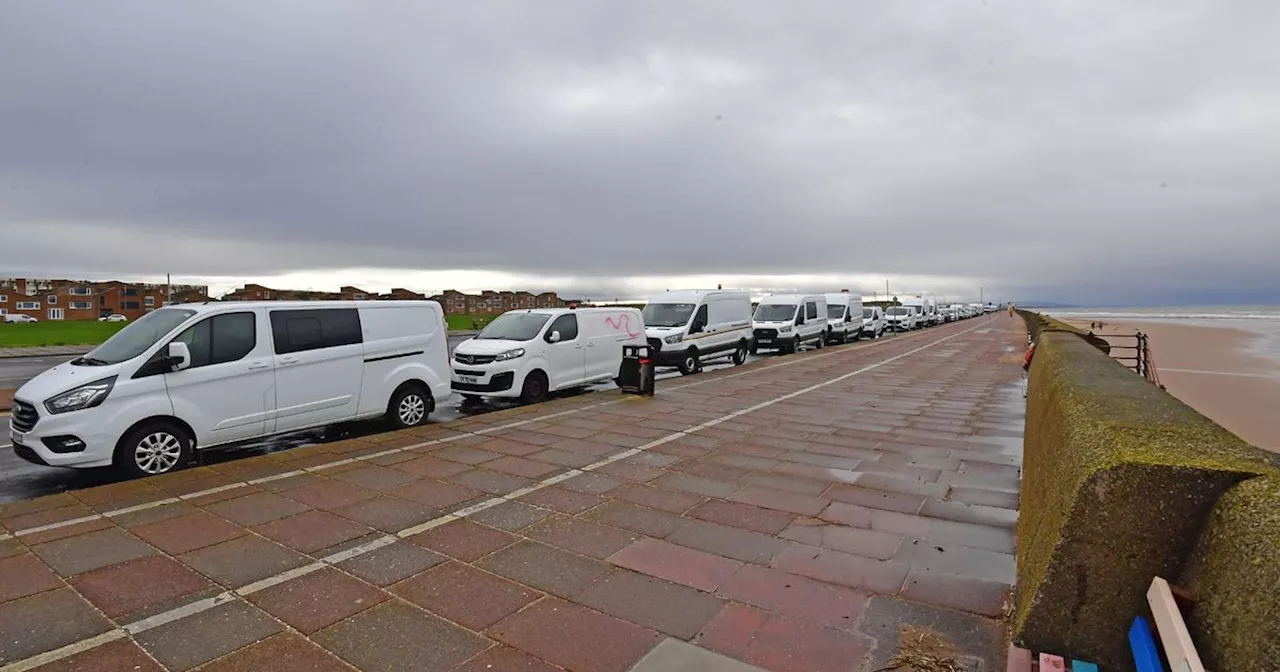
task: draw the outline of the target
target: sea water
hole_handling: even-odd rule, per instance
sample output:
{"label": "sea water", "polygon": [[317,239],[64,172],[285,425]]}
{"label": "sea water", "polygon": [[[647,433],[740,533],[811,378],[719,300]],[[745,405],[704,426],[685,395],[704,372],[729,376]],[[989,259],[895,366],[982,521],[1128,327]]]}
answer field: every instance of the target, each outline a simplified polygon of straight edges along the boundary
{"label": "sea water", "polygon": [[1246,305],[1240,306],[1159,307],[1125,308],[1069,308],[1048,310],[1044,312],[1060,319],[1129,323],[1147,321],[1236,329],[1255,335],[1247,351],[1280,362],[1280,305]]}

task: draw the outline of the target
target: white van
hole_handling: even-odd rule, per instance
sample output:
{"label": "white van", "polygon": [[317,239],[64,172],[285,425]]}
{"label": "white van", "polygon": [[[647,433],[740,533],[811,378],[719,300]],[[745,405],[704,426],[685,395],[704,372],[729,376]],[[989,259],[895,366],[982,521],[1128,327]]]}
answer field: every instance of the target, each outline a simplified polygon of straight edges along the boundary
{"label": "white van", "polygon": [[620,374],[624,345],[645,345],[644,325],[638,308],[564,308],[509,311],[492,321],[475,337],[457,345],[453,352],[452,389],[465,396],[518,397],[527,404],[541,401],[551,392],[617,378]]}
{"label": "white van", "polygon": [[824,295],[827,305],[827,343],[838,344],[860,340],[862,333],[862,297],[845,292],[841,293],[829,293]]}
{"label": "white van", "polygon": [[803,343],[813,342],[817,348],[823,347],[827,328],[827,305],[824,295],[792,295],[772,295],[763,298],[757,308],[752,322],[754,337],[753,353],[760,349],[771,349],[791,353],[796,352]]}
{"label": "white van", "polygon": [[114,465],[134,475],[160,474],[187,466],[198,449],[341,422],[386,415],[399,428],[423,424],[437,401],[449,396],[447,344],[442,310],[435,301],[334,302],[211,302],[160,308],[133,322],[88,354],[40,374],[16,391],[10,422],[10,439],[17,455],[35,463],[53,466],[92,467]]}
{"label": "white van", "polygon": [[919,315],[916,308],[912,306],[903,305],[889,307],[886,313],[887,328],[893,331],[903,332],[913,330],[919,328]]}
{"label": "white van", "polygon": [[700,370],[702,363],[719,358],[730,357],[735,365],[744,364],[751,342],[752,311],[750,295],[746,291],[726,290],[680,290],[664,292],[650,298],[642,311],[647,341],[658,364],[665,366],[677,366],[682,374],[689,375]]}
{"label": "white van", "polygon": [[885,316],[882,308],[875,306],[870,307],[864,307],[862,313],[862,335],[872,338],[880,338],[883,334],[886,328]]}

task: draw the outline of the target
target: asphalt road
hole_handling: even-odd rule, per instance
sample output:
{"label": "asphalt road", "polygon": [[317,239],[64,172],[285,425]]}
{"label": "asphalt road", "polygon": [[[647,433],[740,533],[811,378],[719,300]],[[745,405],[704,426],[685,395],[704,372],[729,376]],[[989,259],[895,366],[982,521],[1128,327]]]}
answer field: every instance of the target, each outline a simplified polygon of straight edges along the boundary
{"label": "asphalt road", "polygon": [[[29,463],[14,455],[6,439],[0,446],[0,503],[100,485],[120,480],[120,475],[111,469],[76,469],[47,467]],[[361,421],[285,435],[220,448],[201,455],[201,459],[210,463],[221,462],[314,444],[391,431],[384,421]],[[72,357],[42,357],[0,360],[0,387],[14,388],[45,370]],[[460,395],[454,394],[440,403],[430,418],[430,422],[443,422],[511,407],[518,402],[505,400],[486,400],[476,403],[464,404]],[[568,392],[563,394],[585,394],[616,388],[611,381]],[[681,378],[675,369],[659,369],[656,377],[658,381]],[[731,367],[731,363],[726,359],[703,366],[708,371]],[[458,343],[467,340],[469,336],[450,337],[450,351]],[[748,361],[781,356],[771,353],[748,357]],[[0,427],[7,427],[7,417],[0,414]]]}

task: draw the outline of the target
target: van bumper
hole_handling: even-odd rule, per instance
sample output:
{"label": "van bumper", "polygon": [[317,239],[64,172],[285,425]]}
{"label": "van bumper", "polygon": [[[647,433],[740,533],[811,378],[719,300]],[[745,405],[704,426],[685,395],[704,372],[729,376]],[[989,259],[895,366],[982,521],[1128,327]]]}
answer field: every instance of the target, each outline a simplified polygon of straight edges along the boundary
{"label": "van bumper", "polygon": [[[488,372],[476,370],[465,370],[464,374],[455,369],[452,374],[451,383],[452,391],[469,394],[479,394],[493,396],[518,396],[518,391],[514,389],[515,371],[493,372]],[[478,376],[468,375],[472,373],[482,374]]]}
{"label": "van bumper", "polygon": [[46,466],[86,468],[112,465],[114,451],[119,435],[110,431],[110,413],[96,413],[98,408],[56,415],[50,415],[42,412],[35,426],[28,432],[22,433],[13,428],[11,419],[6,431],[7,442],[12,444],[14,453],[26,461]]}

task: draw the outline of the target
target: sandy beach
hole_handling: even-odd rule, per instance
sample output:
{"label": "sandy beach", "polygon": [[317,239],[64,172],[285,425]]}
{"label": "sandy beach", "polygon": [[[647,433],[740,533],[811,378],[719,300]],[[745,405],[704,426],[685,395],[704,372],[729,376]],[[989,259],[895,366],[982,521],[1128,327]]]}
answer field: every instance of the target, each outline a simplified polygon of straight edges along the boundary
{"label": "sandy beach", "polygon": [[[1150,337],[1152,356],[1160,381],[1170,393],[1247,441],[1267,450],[1280,453],[1280,363],[1258,352],[1261,336],[1246,330],[1225,326],[1206,325],[1202,322],[1190,324],[1142,320],[1114,321],[1106,320],[1104,329],[1094,331],[1104,337],[1141,331]],[[1110,339],[1116,345],[1134,345],[1134,339]],[[1089,329],[1089,320],[1068,320],[1079,327]]]}

